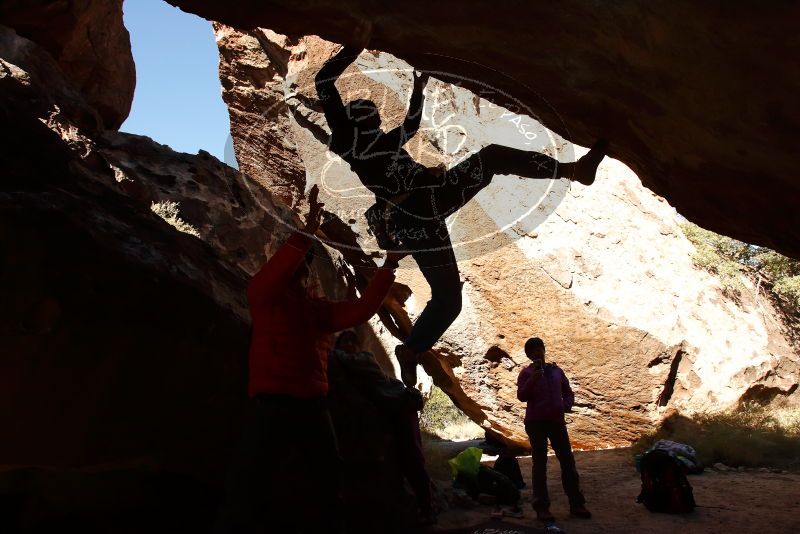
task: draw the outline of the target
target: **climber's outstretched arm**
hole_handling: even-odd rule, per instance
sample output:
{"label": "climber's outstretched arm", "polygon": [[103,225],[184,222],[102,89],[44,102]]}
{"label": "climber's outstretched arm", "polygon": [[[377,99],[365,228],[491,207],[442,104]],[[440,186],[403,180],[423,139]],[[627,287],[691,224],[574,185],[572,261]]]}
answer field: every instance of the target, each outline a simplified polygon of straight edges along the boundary
{"label": "climber's outstretched arm", "polygon": [[360,298],[348,301],[328,303],[327,307],[321,315],[321,325],[326,326],[330,333],[354,327],[365,322],[375,314],[383,302],[395,278],[394,271],[398,266],[400,260],[409,253],[403,251],[395,250],[389,252],[383,266],[377,270]]}
{"label": "climber's outstretched arm", "polygon": [[351,137],[353,133],[349,118],[335,83],[344,71],[358,56],[362,49],[345,45],[340,51],[326,62],[315,77],[315,84],[318,97],[322,105],[325,116],[331,131],[331,135],[334,142],[339,138],[346,136]]}
{"label": "climber's outstretched arm", "polygon": [[401,125],[388,133],[389,136],[396,136],[401,147],[417,133],[420,126],[424,104],[424,89],[429,77],[426,73],[418,73],[414,72],[414,85],[408,111],[404,121]]}
{"label": "climber's outstretched arm", "polygon": [[251,307],[262,306],[279,293],[283,292],[313,243],[311,236],[315,234],[319,227],[323,204],[318,201],[319,187],[315,184],[309,192],[309,211],[306,224],[302,231],[294,232],[289,238],[262,267],[251,280],[247,289],[248,301]]}

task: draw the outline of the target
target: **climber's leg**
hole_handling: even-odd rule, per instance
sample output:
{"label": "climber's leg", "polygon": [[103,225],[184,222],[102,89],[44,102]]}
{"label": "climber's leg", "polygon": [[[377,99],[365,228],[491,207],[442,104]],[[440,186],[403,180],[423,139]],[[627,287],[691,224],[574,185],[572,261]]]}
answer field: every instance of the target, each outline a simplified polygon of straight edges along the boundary
{"label": "climber's leg", "polygon": [[409,224],[410,218],[405,216],[405,227],[410,231],[401,237],[402,245],[409,250],[429,285],[431,290],[431,298],[414,324],[410,333],[396,352],[401,367],[403,382],[412,387],[416,385],[416,366],[418,362],[418,355],[430,349],[459,315],[462,304],[460,275],[448,231],[443,221],[425,221],[419,220],[417,225]]}
{"label": "climber's leg", "polygon": [[593,184],[598,165],[606,155],[607,141],[599,140],[589,152],[574,163],[560,163],[552,157],[538,152],[522,150],[495,144],[489,145],[464,160],[444,173],[441,185],[433,190],[437,198],[437,207],[443,216],[448,216],[464,205],[480,191],[489,184],[495,175],[501,174],[514,175],[525,178],[542,179],[566,178],[587,185]]}

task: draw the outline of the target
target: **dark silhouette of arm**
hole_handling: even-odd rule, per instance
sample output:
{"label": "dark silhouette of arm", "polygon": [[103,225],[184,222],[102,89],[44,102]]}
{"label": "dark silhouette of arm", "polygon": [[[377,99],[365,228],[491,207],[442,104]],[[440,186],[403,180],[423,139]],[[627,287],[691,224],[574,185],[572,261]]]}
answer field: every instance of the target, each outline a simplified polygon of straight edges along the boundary
{"label": "dark silhouette of arm", "polygon": [[394,137],[398,140],[398,147],[405,145],[417,132],[420,126],[424,100],[424,88],[427,81],[427,75],[423,74],[419,78],[414,75],[414,86],[409,105],[409,109],[403,123],[398,127],[388,133],[387,135]]}
{"label": "dark silhouette of arm", "polygon": [[331,132],[331,148],[336,152],[336,148],[349,148],[354,134],[347,112],[335,84],[339,77],[358,56],[361,50],[351,46],[345,45],[340,51],[326,62],[315,77],[315,87]]}
{"label": "dark silhouette of arm", "polygon": [[561,388],[562,396],[564,404],[565,412],[571,412],[572,408],[574,404],[574,393],[570,386],[569,380],[567,378],[563,370],[560,370],[561,374]]}
{"label": "dark silhouette of arm", "polygon": [[543,373],[533,371],[530,365],[519,374],[517,386],[518,386],[517,395],[518,400],[522,401],[526,401],[530,400]]}
{"label": "dark silhouette of arm", "polygon": [[392,268],[379,268],[360,298],[348,301],[327,303],[323,311],[323,318],[326,330],[334,332],[357,326],[365,322],[376,313],[386,296],[395,278]]}
{"label": "dark silhouette of arm", "polygon": [[268,261],[261,268],[251,280],[248,286],[247,293],[248,300],[251,306],[260,305],[272,298],[276,293],[285,289],[295,271],[311,246],[312,240],[307,236],[300,233],[293,233]]}

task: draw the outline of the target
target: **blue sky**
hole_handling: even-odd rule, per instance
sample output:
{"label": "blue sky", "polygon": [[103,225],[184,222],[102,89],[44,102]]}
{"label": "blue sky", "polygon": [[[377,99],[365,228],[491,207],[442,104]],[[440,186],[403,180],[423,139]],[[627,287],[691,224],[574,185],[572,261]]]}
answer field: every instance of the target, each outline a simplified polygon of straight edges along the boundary
{"label": "blue sky", "polygon": [[227,109],[221,98],[221,88],[218,76],[218,52],[210,22],[172,7],[162,0],[124,0],[124,23],[131,34],[131,44],[136,67],[136,88],[131,113],[120,129],[125,132],[146,135],[181,152],[195,154],[202,148],[223,161],[226,141],[229,135],[229,119]]}

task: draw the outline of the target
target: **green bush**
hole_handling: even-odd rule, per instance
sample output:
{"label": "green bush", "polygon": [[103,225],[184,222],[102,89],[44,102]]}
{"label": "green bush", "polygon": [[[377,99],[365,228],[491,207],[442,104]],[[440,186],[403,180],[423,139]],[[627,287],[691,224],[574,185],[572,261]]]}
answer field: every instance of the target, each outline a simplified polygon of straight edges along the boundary
{"label": "green bush", "polygon": [[793,313],[800,313],[800,261],[789,258],[769,249],[747,244],[737,240],[714,233],[688,222],[681,225],[683,232],[696,248],[693,261],[696,266],[718,276],[724,293],[732,297],[737,297],[744,291],[743,277],[748,271],[762,277],[768,283],[767,288],[774,295],[783,299]]}
{"label": "green bush", "polygon": [[749,254],[746,250],[746,245],[738,241],[711,232],[691,223],[686,223],[680,226],[688,239],[694,244],[696,251],[692,258],[695,265],[700,268],[718,276],[723,292],[730,297],[738,297],[745,288],[742,278],[743,261],[749,258]]}
{"label": "green bush", "polygon": [[755,263],[764,271],[766,275],[775,280],[779,280],[784,278],[797,276],[800,275],[800,262],[789,258],[769,249],[760,249],[760,251],[755,257]]}
{"label": "green bush", "polygon": [[737,410],[727,412],[698,414],[690,418],[676,414],[665,419],[659,429],[642,437],[633,447],[635,453],[643,452],[659,439],[667,439],[688,444],[697,450],[699,460],[705,465],[721,462],[727,465],[753,467],[764,466],[800,469],[800,409],[784,409],[775,411],[755,404],[748,404]]}
{"label": "green bush", "polygon": [[800,275],[783,278],[776,282],[773,288],[776,293],[786,299],[793,308],[800,310]]}
{"label": "green bush", "polygon": [[462,439],[482,436],[482,429],[452,403],[450,398],[440,388],[433,386],[429,397],[421,413],[420,420],[420,427],[423,432],[445,439]]}

